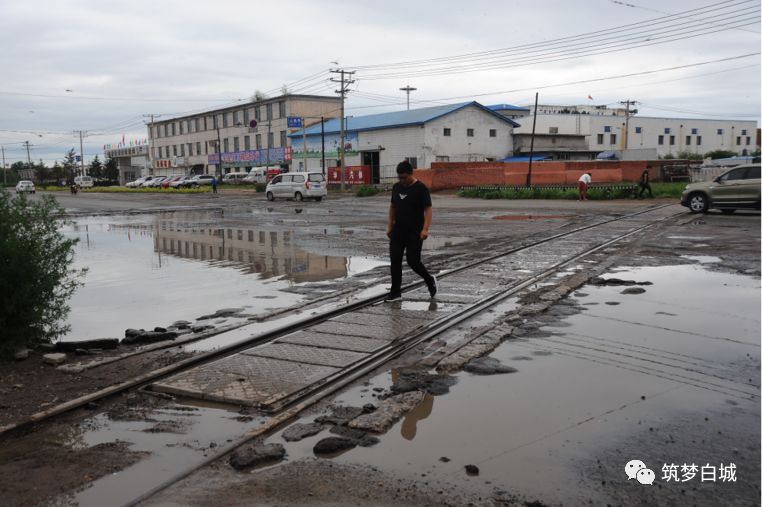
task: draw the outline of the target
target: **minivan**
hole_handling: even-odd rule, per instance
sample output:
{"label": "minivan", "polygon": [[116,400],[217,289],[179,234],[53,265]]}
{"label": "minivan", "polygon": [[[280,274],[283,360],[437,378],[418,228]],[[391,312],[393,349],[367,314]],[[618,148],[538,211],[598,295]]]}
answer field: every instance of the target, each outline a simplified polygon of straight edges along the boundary
{"label": "minivan", "polygon": [[267,183],[267,172],[265,168],[252,168],[248,174],[243,180],[243,183],[255,184],[258,183]]}
{"label": "minivan", "polygon": [[238,184],[243,183],[243,179],[247,177],[247,173],[239,172],[230,173],[226,174],[222,177],[222,184]]}
{"label": "minivan", "polygon": [[93,180],[91,176],[76,176],[74,179],[74,184],[82,188],[90,188],[94,186]]}
{"label": "minivan", "polygon": [[273,201],[277,197],[288,198],[292,198],[297,201],[301,201],[305,198],[310,198],[320,201],[323,197],[327,195],[327,187],[325,176],[320,172],[296,172],[276,175],[269,183],[266,188],[266,197],[269,201]]}

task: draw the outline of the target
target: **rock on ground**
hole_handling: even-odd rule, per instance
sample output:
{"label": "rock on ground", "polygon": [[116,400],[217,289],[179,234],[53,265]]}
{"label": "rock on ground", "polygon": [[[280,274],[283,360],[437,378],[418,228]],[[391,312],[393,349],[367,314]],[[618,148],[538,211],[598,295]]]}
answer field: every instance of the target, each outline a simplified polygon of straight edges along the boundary
{"label": "rock on ground", "polygon": [[315,423],[310,423],[304,424],[299,423],[292,425],[282,432],[282,437],[287,441],[299,441],[310,436],[312,436],[322,431],[324,427],[323,424]]}
{"label": "rock on ground", "polygon": [[420,403],[424,399],[425,393],[422,391],[412,391],[387,398],[381,403],[375,412],[362,415],[349,422],[348,426],[351,428],[364,430],[376,433],[382,433],[389,429],[394,423]]}
{"label": "rock on ground", "polygon": [[629,288],[622,290],[621,293],[622,294],[628,295],[633,294],[639,294],[644,293],[647,291],[646,290],[640,287],[629,287]]}
{"label": "rock on ground", "polygon": [[488,375],[510,373],[518,372],[518,370],[509,366],[504,365],[497,359],[489,357],[480,357],[472,360],[464,366],[464,370],[471,373],[482,375]]}
{"label": "rock on ground", "polygon": [[356,440],[342,437],[326,437],[315,444],[312,451],[316,454],[329,454],[356,447],[358,445]]}
{"label": "rock on ground", "polygon": [[47,364],[56,365],[63,363],[66,360],[67,356],[65,353],[52,353],[43,355],[43,362]]}
{"label": "rock on ground", "polygon": [[239,470],[260,465],[277,462],[285,456],[285,448],[280,444],[263,444],[259,443],[245,446],[235,451],[231,456],[229,462],[232,467]]}
{"label": "rock on ground", "polygon": [[430,373],[420,370],[414,369],[412,370],[399,370],[399,376],[390,389],[394,393],[402,393],[419,390],[428,392],[433,395],[441,395],[449,392],[449,388],[457,382],[455,378],[447,375]]}

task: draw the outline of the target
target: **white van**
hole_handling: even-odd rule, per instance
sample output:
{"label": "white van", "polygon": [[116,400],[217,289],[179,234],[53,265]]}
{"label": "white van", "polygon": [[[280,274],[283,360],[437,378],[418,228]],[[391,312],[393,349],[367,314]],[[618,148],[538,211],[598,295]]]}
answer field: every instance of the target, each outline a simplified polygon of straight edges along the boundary
{"label": "white van", "polygon": [[266,188],[266,196],[269,201],[273,201],[277,197],[288,198],[292,198],[297,201],[301,201],[305,198],[310,198],[320,201],[323,197],[327,195],[327,183],[322,172],[297,172],[291,173],[280,174],[274,177],[268,184]]}
{"label": "white van", "polygon": [[222,178],[222,184],[238,184],[243,183],[243,181],[247,176],[247,174],[242,172],[236,172],[232,173],[225,174]]}
{"label": "white van", "polygon": [[91,176],[76,176],[74,179],[74,184],[82,188],[90,188],[94,186],[93,180]]}
{"label": "white van", "polygon": [[256,167],[251,169],[247,176],[243,179],[243,183],[255,184],[258,183],[267,183],[267,172],[266,168]]}

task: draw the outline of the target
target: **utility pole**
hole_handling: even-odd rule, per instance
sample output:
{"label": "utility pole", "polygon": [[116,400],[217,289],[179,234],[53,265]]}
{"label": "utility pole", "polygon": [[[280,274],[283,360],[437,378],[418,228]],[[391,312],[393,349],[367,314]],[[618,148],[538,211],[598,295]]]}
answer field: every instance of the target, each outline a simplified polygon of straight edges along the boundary
{"label": "utility pole", "polygon": [[83,136],[84,136],[86,132],[82,130],[78,130],[80,131],[75,131],[76,134],[77,132],[79,136],[80,146],[80,175],[84,176],[85,174],[84,163],[83,140]]}
{"label": "utility pole", "polygon": [[620,100],[620,104],[625,105],[625,126],[623,138],[623,149],[628,149],[629,122],[630,113],[634,114],[638,113],[636,109],[630,111],[630,105],[636,105],[637,103],[636,101],[627,99],[629,100],[621,101]]}
{"label": "utility pole", "polygon": [[152,152],[153,148],[153,140],[154,138],[153,133],[153,129],[154,119],[163,116],[159,114],[155,114],[147,114],[141,115],[145,118],[150,118],[149,127],[148,132],[149,130],[149,140],[150,146],[146,148],[147,150],[149,163],[152,169],[153,167],[153,156]]}
{"label": "utility pole", "polygon": [[324,117],[321,116],[321,150],[322,172],[324,176],[326,174],[325,157],[325,138],[324,121]]}
{"label": "utility pole", "polygon": [[345,79],[345,75],[352,76],[356,71],[346,71],[343,69],[338,69],[336,70],[330,70],[331,73],[340,74],[340,80],[333,78],[329,79],[333,82],[340,83],[340,89],[335,92],[340,94],[341,100],[340,133],[340,166],[341,184],[340,188],[343,192],[345,188],[345,152],[344,148],[345,144],[345,107],[344,109],[345,96],[348,91],[348,86],[356,81],[348,78]]}
{"label": "utility pole", "polygon": [[[217,150],[219,159],[216,170],[216,173],[218,173],[221,179],[223,171],[222,160],[222,147],[220,135],[219,124],[217,120],[217,116],[215,113],[214,117],[214,124],[216,129],[217,139]],[[224,116],[224,112],[221,114]]]}
{"label": "utility pole", "polygon": [[538,99],[539,92],[536,92],[534,110],[534,116],[533,121],[532,134],[530,144],[530,151],[528,168],[527,179],[527,187],[531,187],[531,177],[532,163],[534,142],[536,123]]}
{"label": "utility pole", "polygon": [[30,147],[31,146],[29,142],[30,141],[24,141],[23,145],[24,144],[26,148],[28,159],[28,165],[31,166]]}
{"label": "utility pole", "polygon": [[415,91],[418,89],[414,87],[412,87],[411,88],[409,84],[407,86],[399,89],[399,90],[404,91],[406,92],[407,98],[407,110],[411,109],[410,108],[410,93],[411,91]]}

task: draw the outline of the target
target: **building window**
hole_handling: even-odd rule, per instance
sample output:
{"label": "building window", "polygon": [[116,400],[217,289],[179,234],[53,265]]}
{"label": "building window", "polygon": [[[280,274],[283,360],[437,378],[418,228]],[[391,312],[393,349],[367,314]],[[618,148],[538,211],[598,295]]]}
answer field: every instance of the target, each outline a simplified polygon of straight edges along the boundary
{"label": "building window", "polygon": [[205,131],[208,130],[207,119],[207,117],[203,117],[203,128]]}
{"label": "building window", "polygon": [[698,129],[696,128],[692,128],[691,130],[691,134],[693,135],[697,135],[698,133]]}
{"label": "building window", "polygon": [[197,155],[201,155],[201,144],[200,142],[196,142],[196,153]]}
{"label": "building window", "polygon": [[664,143],[664,137],[663,135],[659,135],[658,138],[658,145],[663,145]]}
{"label": "building window", "polygon": [[610,133],[611,131],[611,127],[609,126],[604,126],[604,133]]}
{"label": "building window", "polygon": [[451,136],[451,129],[449,128],[443,128],[443,136]]}
{"label": "building window", "polygon": [[746,136],[747,135],[747,131],[748,130],[745,129],[741,130],[741,134],[742,136]]}
{"label": "building window", "polygon": [[256,149],[261,149],[262,147],[261,138],[261,134],[256,134],[255,137],[255,143]]}
{"label": "building window", "polygon": [[228,127],[228,114],[226,113],[222,113],[222,127]]}
{"label": "building window", "polygon": [[168,135],[168,124],[164,124],[164,137],[167,137]]}
{"label": "building window", "polygon": [[239,119],[239,111],[234,111],[233,114],[233,125],[236,126],[240,124]]}
{"label": "building window", "polygon": [[717,135],[723,135],[723,129],[717,129]]}
{"label": "building window", "polygon": [[746,143],[744,144],[749,145],[750,145],[750,137],[746,137]]}
{"label": "building window", "polygon": [[194,120],[195,126],[195,130],[197,133],[200,129],[200,125],[199,118],[197,118]]}
{"label": "building window", "polygon": [[674,145],[675,143],[675,137],[674,135],[670,135],[669,139],[669,143],[670,145]]}
{"label": "building window", "polygon": [[254,109],[255,115],[255,120],[259,121],[261,116],[260,113],[260,106],[256,106]]}
{"label": "building window", "polygon": [[490,129],[489,132],[489,137],[496,137],[496,129]]}
{"label": "building window", "polygon": [[243,120],[244,126],[248,126],[249,122],[249,109],[247,108],[243,110]]}
{"label": "building window", "polygon": [[603,144],[604,134],[597,134],[597,144],[601,145]]}
{"label": "building window", "polygon": [[274,143],[274,132],[269,132],[268,135],[267,143],[267,147],[268,149],[273,147]]}
{"label": "building window", "polygon": [[417,157],[405,157],[405,160],[410,163],[414,170],[415,169],[417,168]]}
{"label": "building window", "polygon": [[696,139],[696,144],[700,146],[702,143],[702,136],[698,135]]}
{"label": "building window", "polygon": [[642,127],[635,127],[635,133],[637,134],[641,134],[642,132]]}
{"label": "building window", "polygon": [[244,150],[250,150],[251,148],[250,136],[246,135],[248,136],[244,136]]}
{"label": "building window", "polygon": [[474,137],[474,129],[472,128],[467,128],[467,137]]}
{"label": "building window", "polygon": [[152,131],[154,134],[153,138],[157,138],[161,137],[161,133],[160,126],[156,126]]}
{"label": "building window", "polygon": [[182,122],[179,122],[179,133],[180,135],[184,134],[184,121],[180,121]]}
{"label": "building window", "polygon": [[229,152],[229,140],[228,138],[224,138],[223,141],[224,152]]}
{"label": "building window", "polygon": [[670,128],[665,128],[664,130],[664,134],[670,134]]}
{"label": "building window", "polygon": [[171,134],[172,136],[176,136],[176,123],[173,122],[171,125]]}
{"label": "building window", "polygon": [[[558,134],[558,127],[549,127],[549,133],[552,134]],[[492,132],[493,130],[489,131]],[[492,137],[494,137],[493,135]]]}
{"label": "building window", "polygon": [[736,144],[739,145],[741,144],[741,138],[742,137],[738,136],[736,138]]}
{"label": "building window", "polygon": [[177,156],[177,145],[173,145],[172,148],[173,156]]}
{"label": "building window", "polygon": [[280,131],[280,146],[283,147],[287,146],[287,132],[285,131]]}
{"label": "building window", "polygon": [[234,151],[237,152],[240,150],[239,139],[237,136],[233,138],[234,146]]}
{"label": "building window", "polygon": [[279,117],[282,118],[286,117],[286,102],[281,100],[278,104],[279,108]]}
{"label": "building window", "polygon": [[186,145],[182,144],[180,146],[180,156],[183,157],[185,156],[185,146]]}
{"label": "building window", "polygon": [[615,145],[616,143],[616,134],[610,134],[610,143],[611,145]]}
{"label": "building window", "polygon": [[271,120],[273,117],[273,112],[272,103],[268,103],[266,106],[266,118],[267,120]]}
{"label": "building window", "polygon": [[686,135],[685,144],[688,146],[692,145],[691,144],[691,137],[689,134],[687,137]]}

